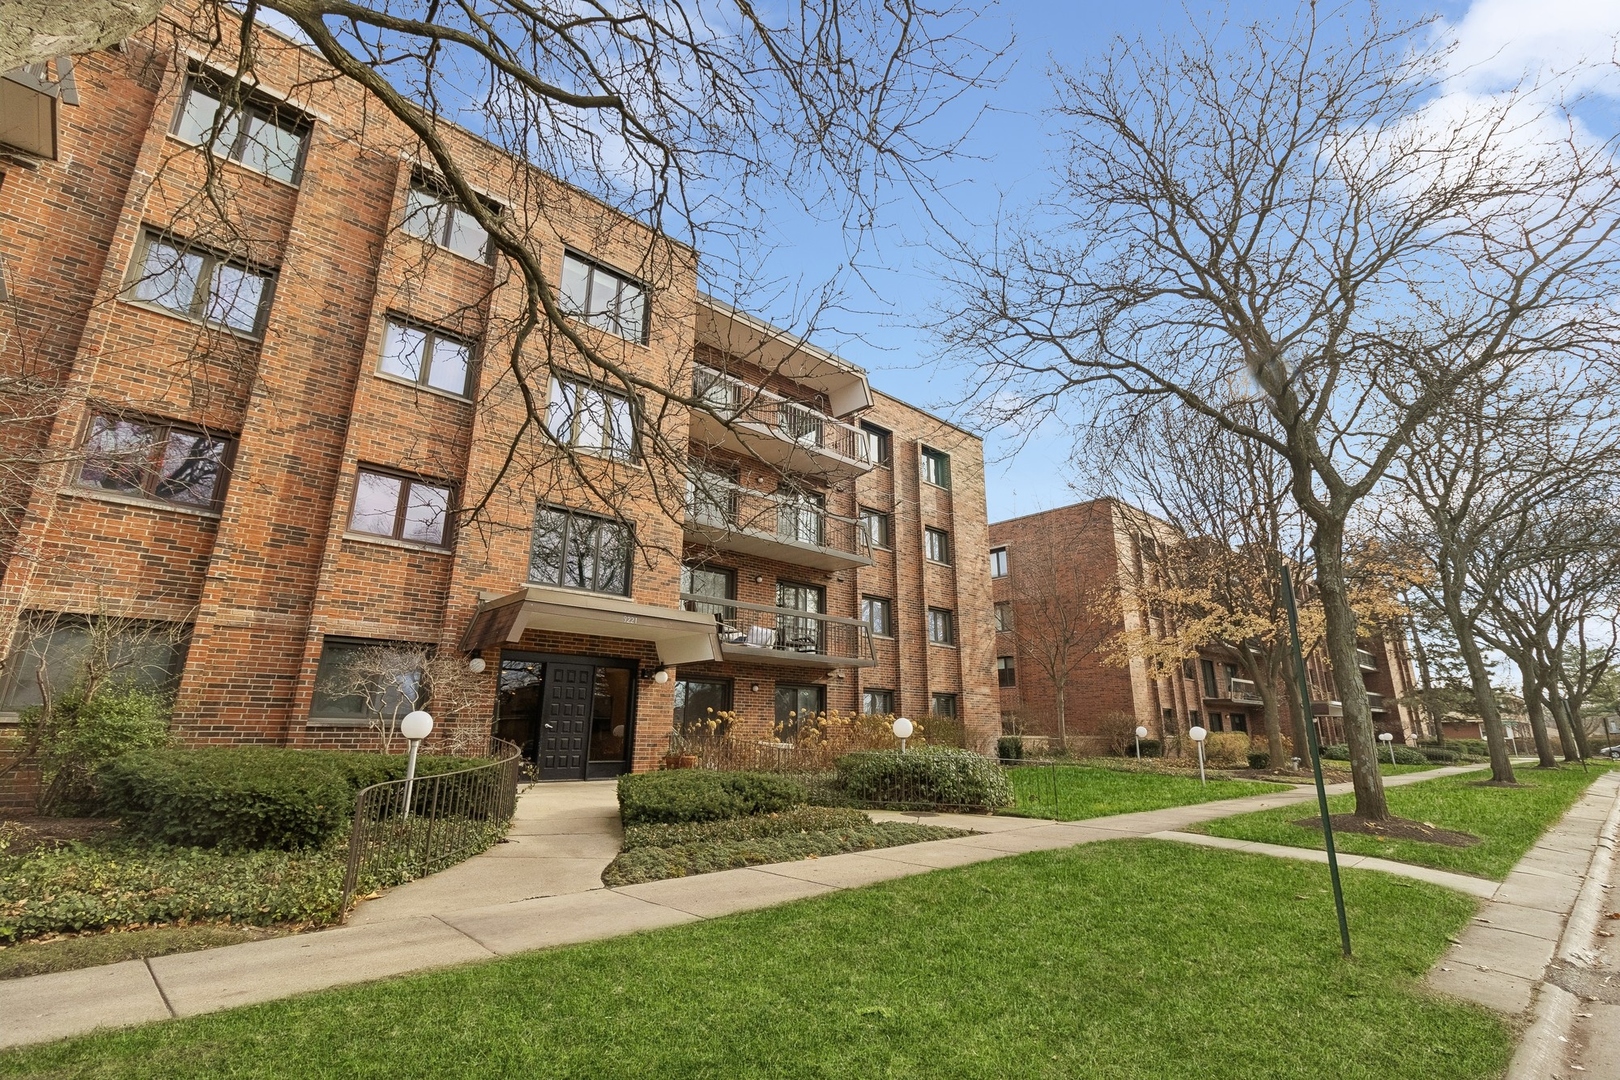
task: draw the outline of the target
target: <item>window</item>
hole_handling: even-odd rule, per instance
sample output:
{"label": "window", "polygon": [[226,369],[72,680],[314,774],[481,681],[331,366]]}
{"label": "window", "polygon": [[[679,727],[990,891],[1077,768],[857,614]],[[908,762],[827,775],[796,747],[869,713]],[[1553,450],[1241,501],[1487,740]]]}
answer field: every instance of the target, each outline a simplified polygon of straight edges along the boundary
{"label": "window", "polygon": [[432,329],[407,323],[390,316],[387,320],[385,340],[379,370],[383,373],[463,397],[470,395],[469,377],[472,367],[472,346],[467,342]]}
{"label": "window", "polygon": [[1214,663],[1207,659],[1200,659],[1199,663],[1202,672],[1205,689],[1204,697],[1215,698],[1220,696],[1220,691],[1216,679],[1216,674]]}
{"label": "window", "polygon": [[683,735],[725,735],[727,723],[718,716],[732,709],[732,684],[730,680],[689,678],[682,677],[676,679],[674,712],[675,730]]}
{"label": "window", "polygon": [[1007,577],[1008,572],[1008,555],[1006,547],[999,547],[991,550],[990,555],[991,578],[997,578]]}
{"label": "window", "polygon": [[158,421],[148,421],[95,414],[87,430],[77,482],[79,487],[204,509],[216,509],[222,499],[232,446],[231,441],[215,435]]}
{"label": "window", "polygon": [[448,529],[450,488],[409,477],[361,468],[358,472],[349,527],[351,531],[411,542],[440,546],[445,544]]}
{"label": "window", "polygon": [[[494,252],[488,233],[471,213],[460,205],[441,180],[418,171],[413,176],[407,196],[402,228],[410,235],[448,249],[476,262],[489,262]],[[488,212],[498,214],[500,208],[487,202],[483,205]]]}
{"label": "window", "polygon": [[949,489],[951,485],[950,458],[946,453],[925,447],[921,448],[921,474],[924,481],[939,487]]}
{"label": "window", "polygon": [[243,103],[226,103],[223,85],[199,73],[189,76],[183,100],[171,126],[171,133],[185,142],[210,145],[213,153],[290,184],[297,184],[310,125],[306,116],[263,95],[250,95]]}
{"label": "window", "polygon": [[889,514],[871,508],[861,507],[859,511],[859,520],[866,533],[869,542],[872,547],[886,549],[892,547],[892,520]]}
{"label": "window", "polygon": [[647,300],[643,286],[624,276],[570,253],[564,254],[559,303],[565,312],[595,327],[638,343],[645,343],[647,315]]}
{"label": "window", "polygon": [[996,667],[998,682],[998,686],[1005,688],[1016,686],[1014,656],[1001,656],[996,658]]}
{"label": "window", "polygon": [[244,264],[148,231],[139,246],[125,298],[155,305],[190,319],[223,326],[247,334],[257,334],[271,294],[271,275],[247,268]]}
{"label": "window", "polygon": [[1247,733],[1248,729],[1247,714],[1229,714],[1228,718],[1231,731],[1236,732]]}
{"label": "window", "polygon": [[825,496],[817,492],[807,491],[785,481],[777,489],[777,536],[782,539],[817,546],[825,545]]}
{"label": "window", "polygon": [[713,601],[735,600],[735,570],[683,565],[681,573],[681,592],[690,596],[707,597],[714,600],[687,600],[687,609],[717,615],[726,623],[735,622],[736,612],[733,606]]}
{"label": "window", "polygon": [[871,716],[889,716],[895,713],[895,696],[893,690],[883,690],[874,689],[862,691],[861,713]]}
{"label": "window", "polygon": [[427,651],[422,647],[379,641],[328,638],[323,642],[310,713],[311,718],[344,721],[381,721],[392,725],[427,702],[427,690],[421,667]]}
{"label": "window", "polygon": [[957,695],[952,693],[933,693],[931,697],[931,712],[935,717],[955,719],[957,715]]}
{"label": "window", "polygon": [[892,603],[890,599],[868,596],[863,596],[861,603],[861,618],[866,624],[871,634],[884,637],[892,637],[894,633]]}
{"label": "window", "polygon": [[825,591],[819,586],[789,582],[777,582],[777,607],[787,611],[809,613],[805,615],[777,614],[777,647],[806,653],[824,653],[823,640],[823,620],[815,616],[825,611]]}
{"label": "window", "polygon": [[629,526],[610,519],[560,508],[542,506],[537,513],[531,549],[529,580],[536,583],[608,593],[628,595],[630,588],[630,564],[634,536]]}
{"label": "window", "polygon": [[993,607],[994,625],[997,632],[1007,632],[1013,630],[1011,602],[996,602]]}
{"label": "window", "polygon": [[738,520],[739,498],[735,476],[732,471],[721,472],[710,466],[695,464],[687,481],[686,515],[690,522],[722,529],[735,527]]}
{"label": "window", "polygon": [[550,382],[550,399],[547,415],[548,430],[561,443],[594,454],[599,454],[620,460],[631,460],[634,455],[635,429],[631,400],[626,396],[595,385],[570,379],[553,377]]}
{"label": "window", "polygon": [[949,537],[946,531],[928,526],[925,530],[925,554],[927,559],[934,562],[945,564],[950,564],[950,550]]}
{"label": "window", "polygon": [[779,738],[790,739],[797,735],[802,722],[825,711],[825,687],[818,685],[799,686],[779,684],[775,689],[775,732]]}
{"label": "window", "polygon": [[862,456],[867,462],[886,467],[892,464],[892,436],[889,431],[863,421],[859,426]]}
{"label": "window", "polygon": [[79,616],[31,612],[20,621],[15,646],[0,682],[0,711],[11,712],[42,704],[40,673],[54,696],[63,694],[88,673],[91,663],[100,666],[98,674],[114,683],[166,693],[174,689],[183,665],[188,643],[187,628],[178,624],[116,620],[100,621]]}
{"label": "window", "polygon": [[1208,730],[1214,732],[1224,731],[1223,726],[1222,714],[1218,712],[1211,712],[1209,715],[1209,725]]}
{"label": "window", "polygon": [[955,644],[954,629],[954,617],[953,612],[947,609],[929,608],[927,613],[929,642],[937,644],[950,645]]}

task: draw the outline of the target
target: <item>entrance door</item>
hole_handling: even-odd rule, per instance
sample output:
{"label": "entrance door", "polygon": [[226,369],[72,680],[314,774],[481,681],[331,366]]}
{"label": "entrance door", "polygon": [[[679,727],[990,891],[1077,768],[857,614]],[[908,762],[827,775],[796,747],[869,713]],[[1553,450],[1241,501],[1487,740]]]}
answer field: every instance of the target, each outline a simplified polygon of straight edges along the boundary
{"label": "entrance door", "polygon": [[588,664],[547,663],[544,685],[538,763],[540,780],[582,779],[584,775],[594,700],[595,666]]}

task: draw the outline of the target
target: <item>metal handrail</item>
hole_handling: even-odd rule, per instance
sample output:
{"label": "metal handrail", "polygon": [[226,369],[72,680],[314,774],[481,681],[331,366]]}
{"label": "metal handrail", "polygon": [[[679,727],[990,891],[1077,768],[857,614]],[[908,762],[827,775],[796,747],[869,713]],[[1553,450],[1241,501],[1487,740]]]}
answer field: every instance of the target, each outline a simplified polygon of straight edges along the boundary
{"label": "metal handrail", "polygon": [[687,610],[709,612],[720,617],[722,643],[768,650],[847,658],[853,660],[874,660],[875,654],[868,625],[862,620],[790,608],[746,602],[699,594],[682,593],[681,598]]}
{"label": "metal handrail", "polygon": [[699,476],[689,482],[685,509],[688,521],[696,525],[744,532],[789,543],[799,543],[867,558],[871,558],[871,548],[864,523],[860,519],[835,514],[784,494],[755,490],[717,476]]}
{"label": "metal handrail", "polygon": [[368,786],[357,793],[340,906],[345,921],[362,879],[369,885],[393,885],[435,872],[483,850],[500,837],[515,811],[521,749],[515,743],[492,738],[489,762],[457,770],[415,776],[413,781],[391,780]]}
{"label": "metal handrail", "polygon": [[695,365],[694,397],[703,400],[724,420],[765,427],[786,441],[821,449],[856,463],[871,464],[866,453],[866,442],[860,429],[815,408],[703,365]]}

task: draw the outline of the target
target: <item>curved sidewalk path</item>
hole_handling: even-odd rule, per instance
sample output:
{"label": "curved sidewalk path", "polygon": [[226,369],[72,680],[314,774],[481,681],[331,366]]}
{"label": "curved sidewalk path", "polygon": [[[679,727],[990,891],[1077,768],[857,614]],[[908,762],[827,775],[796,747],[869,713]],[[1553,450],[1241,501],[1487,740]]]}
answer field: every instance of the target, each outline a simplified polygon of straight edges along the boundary
{"label": "curved sidewalk path", "polygon": [[[573,783],[531,788],[521,798],[508,841],[469,861],[360,905],[345,927],[77,971],[0,981],[0,1046],[36,1043],[108,1027],[183,1017],[348,984],[711,918],[896,878],[1026,852],[1129,837],[1154,837],[1264,851],[1292,858],[1321,859],[1319,851],[1222,841],[1176,832],[1200,821],[1315,800],[1313,787],[1066,824],[1019,817],[922,815],[926,821],[979,830],[978,835],[607,889],[599,877],[620,846],[614,784]],[[1381,860],[1346,857],[1343,864],[1375,868],[1450,885],[1477,894],[1496,883]],[[1454,767],[1386,778],[1386,786],[1399,786],[1477,769]],[[919,815],[881,814],[877,817],[915,818]]]}

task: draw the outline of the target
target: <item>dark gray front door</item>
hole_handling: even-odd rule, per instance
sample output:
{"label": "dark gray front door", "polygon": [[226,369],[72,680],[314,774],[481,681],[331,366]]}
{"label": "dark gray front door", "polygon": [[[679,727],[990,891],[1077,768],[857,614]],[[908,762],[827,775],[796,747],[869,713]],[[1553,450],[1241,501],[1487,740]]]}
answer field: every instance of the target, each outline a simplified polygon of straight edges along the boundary
{"label": "dark gray front door", "polygon": [[538,759],[541,780],[584,779],[594,698],[595,668],[589,664],[548,663],[546,670]]}

